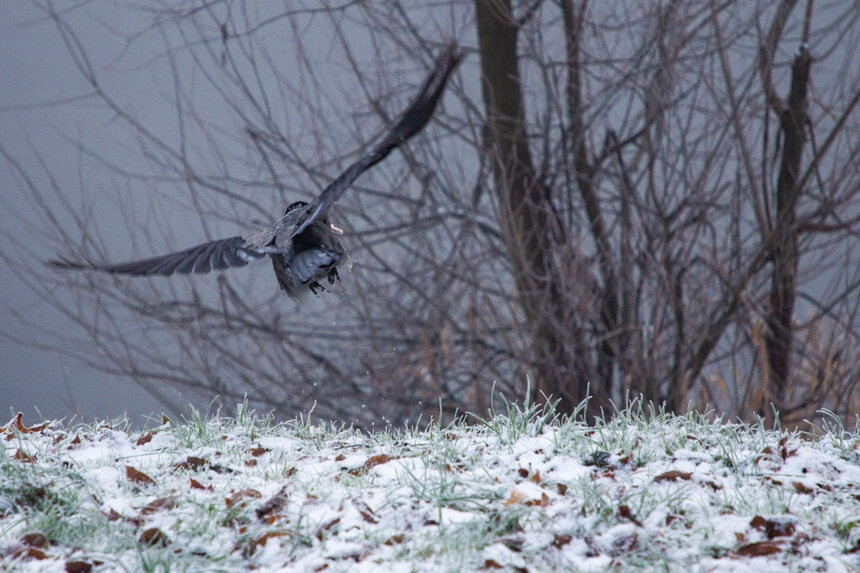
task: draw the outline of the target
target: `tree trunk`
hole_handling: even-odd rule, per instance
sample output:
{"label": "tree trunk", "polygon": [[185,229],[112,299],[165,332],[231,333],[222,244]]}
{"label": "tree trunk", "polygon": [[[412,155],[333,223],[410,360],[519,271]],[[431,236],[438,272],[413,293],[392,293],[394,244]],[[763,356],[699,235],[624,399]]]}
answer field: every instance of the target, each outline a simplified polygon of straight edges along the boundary
{"label": "tree trunk", "polygon": [[[602,290],[600,294],[600,313],[604,329],[596,361],[596,382],[591,389],[596,404],[609,404],[612,393],[613,372],[620,356],[618,345],[622,341],[619,332],[624,330],[620,322],[618,282],[614,268],[612,247],[604,217],[594,184],[594,172],[586,139],[586,128],[583,116],[580,52],[580,38],[583,27],[584,9],[578,12],[572,0],[562,0],[562,10],[565,24],[568,78],[567,91],[567,108],[570,125],[573,158],[577,185],[590,226],[590,230],[598,252],[598,261],[602,282]],[[631,267],[623,267],[623,272],[629,272]]]}
{"label": "tree trunk", "polygon": [[[797,290],[798,240],[794,195],[802,191],[797,186],[805,138],[806,114],[806,98],[811,58],[807,50],[803,47],[793,62],[789,98],[781,116],[781,129],[784,143],[776,194],[776,211],[779,234],[772,250],[772,272],[768,314],[766,318],[768,329],[766,340],[768,368],[768,384],[767,395],[774,408],[782,412],[787,405],[787,391],[791,369],[793,334],[792,319]],[[766,414],[769,418],[774,414],[769,410]]]}
{"label": "tree trunk", "polygon": [[514,274],[519,303],[529,324],[536,377],[536,397],[542,399],[541,394],[561,399],[560,410],[569,412],[585,397],[588,383],[594,382],[581,374],[587,367],[586,348],[577,348],[569,310],[554,278],[553,247],[549,234],[551,220],[546,190],[535,174],[526,134],[524,106],[519,71],[517,51],[518,24],[514,21],[509,0],[476,0],[476,16],[482,76],[482,88],[487,120],[487,145],[492,157],[494,178],[499,207],[500,222]]}

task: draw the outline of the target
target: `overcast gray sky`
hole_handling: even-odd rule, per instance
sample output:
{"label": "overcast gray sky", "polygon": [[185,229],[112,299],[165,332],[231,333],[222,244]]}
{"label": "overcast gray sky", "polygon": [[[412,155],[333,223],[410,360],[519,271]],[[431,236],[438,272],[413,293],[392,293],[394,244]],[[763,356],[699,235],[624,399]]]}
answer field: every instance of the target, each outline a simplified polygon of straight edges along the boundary
{"label": "overcast gray sky", "polygon": [[[239,210],[228,225],[199,218],[189,219],[181,183],[165,183],[152,171],[158,160],[144,157],[135,132],[96,99],[85,97],[90,91],[53,21],[30,1],[5,3],[0,29],[2,86],[0,90],[0,145],[38,187],[50,187],[49,173],[70,205],[61,212],[88,215],[87,231],[97,234],[108,258],[119,260],[155,255],[161,251],[250,230],[260,222]],[[52,4],[73,29],[107,94],[161,140],[176,146],[188,134],[178,128],[172,63],[178,62],[184,88],[183,102],[204,114],[212,136],[233,138],[224,146],[241,160],[243,127],[217,90],[230,91],[234,86],[212,86],[183,49],[189,41],[167,25],[152,25],[157,19],[144,3],[56,1]],[[127,378],[106,376],[60,352],[39,350],[33,343],[57,344],[56,339],[24,328],[16,317],[68,335],[71,345],[88,339],[79,328],[48,305],[0,259],[0,287],[6,295],[0,306],[4,337],[0,337],[0,416],[22,410],[30,417],[36,408],[46,417],[115,417],[127,412],[133,420],[163,407]],[[329,58],[335,39],[322,23],[298,31],[275,29],[268,47],[290,75],[295,57],[290,48],[301,39],[303,50],[325,67],[319,76],[326,78],[322,101],[313,101],[315,111],[354,100],[356,109],[366,109],[368,96],[356,90],[351,74],[337,73],[345,68],[342,58]],[[40,216],[45,211],[31,205],[32,195],[7,161],[0,159],[0,206],[7,214],[0,221],[0,249],[15,249],[11,236],[25,243],[32,253],[11,257],[36,266],[62,252],[62,246],[54,237],[39,240]],[[308,118],[299,105],[274,111],[299,146],[315,146],[314,136],[329,125],[319,117]],[[268,298],[278,293],[269,268],[249,268],[236,279],[260,288]],[[297,181],[291,197],[274,197],[271,189],[248,189],[261,203],[310,198],[314,185]],[[247,4],[257,21],[272,23],[284,4],[263,2]],[[205,407],[210,396],[177,395],[174,389],[164,388],[173,403]],[[320,302],[312,298],[301,309],[324,308],[327,320],[337,323],[337,299]],[[209,140],[203,143],[188,135],[189,155],[206,164]],[[369,46],[364,35],[355,39],[351,48],[359,57]],[[305,80],[297,73],[283,89],[303,91]],[[117,174],[121,169],[138,182],[150,176],[156,181],[136,187]],[[150,216],[147,236],[134,222]],[[74,301],[74,294],[57,288],[55,296]],[[215,284],[210,277],[194,284],[206,290]],[[264,78],[259,81],[273,83],[280,89],[279,78]],[[376,130],[379,125],[371,116],[367,129]],[[59,226],[75,229],[71,221],[62,220]],[[80,152],[78,145],[92,150],[92,157]],[[425,69],[415,68],[416,78],[422,77]],[[99,362],[96,351],[85,357]],[[181,285],[181,279],[158,284]],[[104,167],[102,158],[118,168]],[[385,83],[386,77],[368,75]],[[222,4],[212,10],[230,10]],[[339,26],[350,27],[349,18]]]}
{"label": "overcast gray sky", "polygon": [[[53,21],[31,1],[5,3],[0,29],[0,71],[6,81],[0,83],[0,145],[39,186],[49,187],[48,170],[71,205],[68,213],[87,213],[100,241],[110,247],[106,256],[120,260],[155,255],[168,247],[175,248],[254,229],[260,222],[258,212],[245,228],[219,226],[217,221],[190,220],[182,207],[189,202],[179,185],[159,183],[136,188],[99,163],[102,158],[143,179],[153,171],[153,159],[143,157],[134,132],[95,98],[86,98],[90,91]],[[0,319],[4,336],[0,336],[0,418],[19,410],[30,416],[58,417],[111,418],[127,413],[136,423],[149,413],[159,414],[164,407],[126,377],[105,375],[60,352],[37,349],[34,344],[56,344],[55,339],[23,327],[17,316],[49,330],[56,329],[80,341],[88,340],[80,328],[49,307],[0,257],[0,287],[6,295],[0,305]],[[161,139],[175,145],[180,138],[173,98],[174,80],[164,46],[184,46],[186,38],[170,36],[175,31],[152,26],[153,16],[144,4],[55,0],[52,4],[74,30],[106,93]],[[40,265],[63,250],[54,238],[39,240],[41,210],[31,204],[32,196],[7,161],[0,159],[0,208],[7,213],[0,221],[0,249],[14,249],[10,235],[26,243],[33,253],[19,258],[29,265]],[[236,127],[235,111],[228,108],[207,83],[192,65],[183,80],[189,88],[182,96],[193,100],[194,110],[204,110],[209,126]],[[350,90],[350,76],[336,73],[343,62],[333,62],[333,73],[323,73],[328,94],[338,103],[355,98],[359,109],[367,105],[365,97]],[[307,119],[299,108],[283,111],[289,132],[296,135],[296,145],[303,145],[312,130],[319,129],[318,118]],[[146,235],[117,214],[127,203],[144,203],[137,216],[154,217],[157,236]],[[269,268],[249,269],[237,279],[259,286],[269,297],[278,292]],[[326,62],[332,36],[316,28],[300,32],[322,39],[306,42],[315,59]],[[174,388],[163,389],[173,403],[205,407],[211,397],[178,394]],[[291,34],[276,35],[272,49],[289,69]],[[304,307],[320,305],[333,323],[337,320],[336,301],[319,302],[312,298]],[[266,12],[283,6],[276,3],[254,4],[255,17],[266,21]],[[194,283],[205,289],[215,285],[210,276]],[[276,201],[270,190],[245,190]],[[98,159],[81,154],[76,145],[87,146]],[[74,298],[74,294],[57,289],[56,296]],[[362,41],[356,40],[356,53],[363,51]],[[241,156],[240,143],[230,149]],[[301,79],[296,77],[296,89],[301,89]],[[122,214],[133,216],[133,208]],[[241,212],[234,219],[243,221]]]}
{"label": "overcast gray sky", "polygon": [[[0,120],[0,143],[28,171],[39,172],[33,148],[50,158],[51,166],[66,181],[75,182],[79,157],[73,146],[62,140],[62,134],[97,135],[104,118],[104,111],[87,116],[85,105],[51,105],[56,102],[87,92],[87,87],[73,63],[54,24],[28,1],[3,2],[3,17],[0,21]],[[86,418],[119,416],[126,412],[137,423],[142,416],[163,411],[157,401],[125,378],[106,376],[66,356],[15,343],[20,337],[32,341],[34,337],[19,326],[13,315],[17,312],[38,322],[70,327],[56,313],[46,312],[38,297],[0,260],[0,291],[4,294],[0,309],[0,321],[5,336],[0,337],[0,424],[14,411],[24,411],[26,423],[39,417],[36,409],[47,418],[69,417],[75,413]],[[25,240],[38,230],[26,226],[9,213],[27,214],[31,209],[22,192],[22,184],[5,161],[0,161],[0,230]],[[122,46],[91,19],[76,18],[77,31],[88,41],[93,57],[111,58]],[[96,59],[108,81],[119,76],[121,80],[111,85],[114,95],[131,99],[142,90],[141,84],[126,81],[130,75],[113,73],[107,63]],[[0,237],[0,248],[11,248],[9,242]],[[46,258],[52,254],[36,244]],[[108,20],[114,14],[101,14]]]}

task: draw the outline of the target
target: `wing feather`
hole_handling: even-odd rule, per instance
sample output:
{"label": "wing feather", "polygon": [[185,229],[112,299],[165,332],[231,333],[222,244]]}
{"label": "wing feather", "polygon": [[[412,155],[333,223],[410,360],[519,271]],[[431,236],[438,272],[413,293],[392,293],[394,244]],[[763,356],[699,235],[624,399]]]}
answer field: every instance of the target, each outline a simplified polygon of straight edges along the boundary
{"label": "wing feather", "polygon": [[324,217],[333,203],[339,199],[360,174],[385,158],[389,153],[422,130],[430,120],[441,97],[450,75],[463,57],[463,53],[458,50],[456,44],[451,43],[439,57],[433,70],[426,79],[418,95],[382,141],[374,147],[372,151],[350,166],[327,187],[323,190],[308,216],[291,234],[291,238],[301,233],[316,220]]}
{"label": "wing feather", "polygon": [[97,270],[111,273],[141,276],[197,273],[204,274],[214,270],[223,270],[228,268],[245,266],[252,260],[265,256],[266,252],[248,246],[242,237],[230,237],[201,244],[182,251],[152,258],[116,264],[79,263],[67,260],[50,261],[48,265],[62,269]]}

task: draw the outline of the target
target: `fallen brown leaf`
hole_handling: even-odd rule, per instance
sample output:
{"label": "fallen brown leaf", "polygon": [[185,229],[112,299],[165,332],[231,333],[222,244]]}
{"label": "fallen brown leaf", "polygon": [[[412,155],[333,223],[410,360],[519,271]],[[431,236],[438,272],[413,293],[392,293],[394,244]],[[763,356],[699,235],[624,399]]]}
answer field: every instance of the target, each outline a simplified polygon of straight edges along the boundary
{"label": "fallen brown leaf", "polygon": [[366,551],[357,552],[346,554],[341,555],[340,558],[342,560],[350,559],[356,562],[362,561],[370,552]]}
{"label": "fallen brown leaf", "polygon": [[22,450],[18,449],[12,457],[14,459],[22,462],[23,463],[31,463],[35,462],[35,457],[28,454]]}
{"label": "fallen brown leaf", "polygon": [[142,533],[138,539],[139,543],[149,546],[156,546],[165,547],[171,543],[167,535],[157,528],[149,528]]}
{"label": "fallen brown leaf", "polygon": [[503,502],[503,506],[508,506],[516,504],[521,504],[525,499],[525,495],[521,493],[515,489],[512,489],[509,495],[509,498]]}
{"label": "fallen brown leaf", "polygon": [[22,421],[23,417],[23,413],[18,412],[13,420],[9,424],[9,428],[13,428],[12,427],[22,433],[32,433],[41,431],[47,427],[47,424],[42,424],[37,426],[29,427],[25,427]]}
{"label": "fallen brown leaf", "polygon": [[13,559],[36,560],[44,560],[49,558],[40,548],[32,547],[19,547],[12,552],[11,555]]}
{"label": "fallen brown leaf", "polygon": [[623,554],[631,551],[637,547],[638,543],[638,536],[635,532],[630,534],[617,537],[613,539],[611,545],[607,549],[607,554],[612,557],[616,557]]}
{"label": "fallen brown leaf", "polygon": [[149,502],[141,508],[140,513],[142,515],[153,513],[160,510],[168,510],[172,509],[176,506],[179,496],[173,495],[153,500]]}
{"label": "fallen brown leaf", "polygon": [[288,494],[286,485],[285,486],[260,506],[256,511],[257,519],[263,519],[277,512],[285,506],[289,500]]}
{"label": "fallen brown leaf", "polygon": [[324,534],[330,530],[341,521],[339,517],[330,521],[319,528],[316,533],[315,536],[318,540],[322,540]]}
{"label": "fallen brown leaf", "polygon": [[374,524],[378,523],[378,519],[373,511],[364,501],[358,500],[352,500],[353,504],[359,512],[362,517],[366,522]]}
{"label": "fallen brown leaf", "polygon": [[144,473],[131,466],[126,466],[126,476],[129,481],[142,485],[147,486],[157,484],[154,480]]}
{"label": "fallen brown leaf", "polygon": [[546,493],[542,493],[539,500],[535,499],[526,501],[522,505],[529,506],[533,506],[546,507],[550,505],[550,499]]}
{"label": "fallen brown leaf", "polygon": [[368,470],[378,465],[384,464],[396,458],[385,454],[383,454],[372,456],[372,457],[365,461],[364,465]]}
{"label": "fallen brown leaf", "polygon": [[287,536],[290,535],[286,532],[280,531],[270,531],[259,537],[251,540],[243,549],[243,556],[247,558],[254,554],[257,548],[266,546],[269,539]]}
{"label": "fallen brown leaf", "polygon": [[770,555],[783,551],[777,542],[767,541],[762,541],[764,542],[751,543],[738,548],[735,553],[736,555],[746,557],[754,557]]}
{"label": "fallen brown leaf", "polygon": [[702,480],[699,482],[703,485],[710,487],[713,491],[718,491],[722,489],[722,486],[713,481],[707,480]]}
{"label": "fallen brown leaf", "polygon": [[47,546],[48,542],[47,538],[43,534],[36,532],[32,533],[26,534],[20,538],[20,542],[28,546],[32,547],[43,548]]}
{"label": "fallen brown leaf", "polygon": [[193,478],[189,478],[190,480],[190,487],[193,489],[200,489],[202,490],[209,489],[211,492],[212,490],[211,486],[208,488],[204,486],[199,482]]}
{"label": "fallen brown leaf", "polygon": [[768,539],[773,539],[777,537],[789,537],[793,535],[796,529],[794,521],[789,518],[782,518],[768,519],[757,514],[750,522],[750,526],[759,530],[765,531]]}
{"label": "fallen brown leaf", "polygon": [[234,493],[229,497],[225,499],[227,509],[231,509],[244,500],[250,499],[261,498],[262,494],[258,491],[253,489],[246,489]]}
{"label": "fallen brown leaf", "polygon": [[618,510],[619,516],[628,520],[641,528],[642,524],[634,514],[628,505],[621,505]]}
{"label": "fallen brown leaf", "polygon": [[383,544],[389,546],[399,544],[403,542],[405,538],[405,534],[395,534],[387,539]]}
{"label": "fallen brown leaf", "polygon": [[659,483],[665,481],[690,480],[692,475],[692,472],[682,472],[678,470],[671,470],[659,475],[655,477],[653,481],[656,483]]}
{"label": "fallen brown leaf", "polygon": [[93,568],[93,564],[86,561],[67,561],[65,564],[65,569],[66,573],[90,573]]}
{"label": "fallen brown leaf", "polygon": [[794,481],[792,485],[797,492],[803,494],[809,494],[814,492],[814,489],[807,486],[801,482]]}
{"label": "fallen brown leaf", "polygon": [[174,467],[174,471],[183,470],[188,470],[199,471],[205,468],[208,464],[207,460],[203,458],[192,456],[188,456],[185,461],[178,464]]}

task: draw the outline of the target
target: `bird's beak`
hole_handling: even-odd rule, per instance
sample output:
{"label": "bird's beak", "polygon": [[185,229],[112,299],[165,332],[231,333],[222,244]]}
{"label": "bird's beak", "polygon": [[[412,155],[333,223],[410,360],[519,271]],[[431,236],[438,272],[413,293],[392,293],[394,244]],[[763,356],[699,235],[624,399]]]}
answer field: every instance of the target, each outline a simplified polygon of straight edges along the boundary
{"label": "bird's beak", "polygon": [[334,234],[339,235],[343,235],[344,231],[340,228],[332,224],[330,224],[331,229]]}

